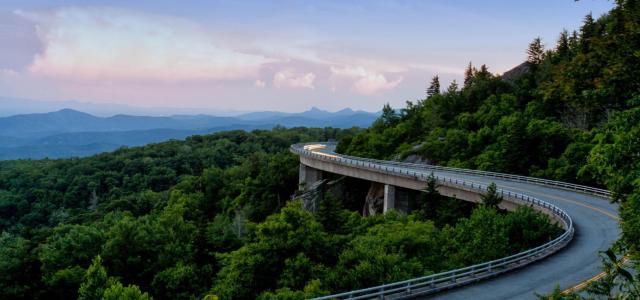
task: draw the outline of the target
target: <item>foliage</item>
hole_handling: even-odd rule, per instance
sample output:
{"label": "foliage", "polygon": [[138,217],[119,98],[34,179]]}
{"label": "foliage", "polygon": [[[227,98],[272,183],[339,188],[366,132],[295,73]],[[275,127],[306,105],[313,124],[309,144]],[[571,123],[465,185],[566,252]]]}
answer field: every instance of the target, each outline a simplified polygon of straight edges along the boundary
{"label": "foliage", "polygon": [[[271,216],[263,223],[258,225],[256,239],[237,250],[223,256],[223,266],[211,292],[223,299],[251,299],[257,297],[264,299],[298,299],[307,297],[305,293],[311,283],[317,282],[319,291],[316,295],[381,284],[433,273],[505,256],[548,241],[562,232],[561,228],[551,224],[547,216],[539,214],[527,207],[512,214],[503,214],[490,207],[481,206],[474,210],[469,217],[460,219],[456,225],[438,229],[431,220],[421,221],[418,215],[404,216],[396,212],[366,218],[345,212],[338,214],[341,224],[348,224],[341,232],[331,234],[319,223],[320,215],[302,210],[300,202],[292,202],[277,214]],[[526,222],[531,226],[522,226]]]}
{"label": "foliage", "polygon": [[[627,252],[636,263],[640,260],[640,153],[640,69],[634,66],[640,65],[640,2],[635,0],[616,0],[614,9],[597,20],[589,13],[578,31],[561,33],[554,48],[546,50],[541,39],[535,38],[527,49],[528,61],[502,76],[492,75],[484,65],[477,69],[470,62],[466,69],[463,88],[443,92],[412,102],[397,113],[394,123],[378,122],[378,126],[367,129],[341,141],[340,152],[377,158],[391,158],[416,155],[434,164],[535,176],[607,188],[615,193],[615,200],[620,202],[622,241]],[[628,297],[626,291],[612,296]]]}
{"label": "foliage", "polygon": [[105,269],[102,265],[102,260],[100,256],[96,256],[87,270],[85,274],[84,279],[78,291],[78,300],[97,300],[101,299],[104,293],[105,289],[111,285]]}
{"label": "foliage", "polygon": [[[44,295],[68,299],[78,298],[91,299],[103,298],[100,289],[108,290],[115,298],[122,294],[134,295],[136,288],[127,286],[133,284],[161,299],[198,299],[211,287],[220,266],[217,254],[236,250],[254,237],[254,222],[259,222],[283,207],[296,188],[298,159],[287,151],[292,143],[335,138],[338,131],[333,129],[287,129],[277,128],[271,131],[233,131],[204,136],[193,136],[184,141],[174,141],[117,151],[80,159],[72,159],[0,162],[0,290],[0,298],[17,299],[41,299]],[[114,281],[100,288],[103,283],[111,280],[106,271],[126,285],[114,286]]]}
{"label": "foliage", "polygon": [[[287,150],[290,144],[301,141],[352,135],[357,131],[336,132],[330,129],[275,129],[271,131],[228,132],[118,151],[82,159],[2,162],[0,170],[0,196],[4,207],[22,214],[2,224],[7,227],[0,237],[0,285],[3,298],[22,299],[39,299],[47,295],[64,298],[100,299],[193,299],[216,295],[220,299],[300,299],[433,273],[513,253],[553,237],[557,233],[543,216],[496,213],[489,208],[479,211],[469,204],[439,195],[434,179],[428,187],[420,209],[409,217],[395,212],[366,218],[346,209],[339,195],[327,192],[316,213],[303,210],[300,202],[289,200],[297,186],[297,158]],[[387,106],[377,127],[390,126],[399,122],[399,116]],[[522,222],[528,222],[542,229],[527,233],[523,232]],[[453,246],[469,242],[470,247]],[[477,249],[481,244],[493,247]]]}
{"label": "foliage", "polygon": [[533,41],[529,46],[527,53],[528,57],[527,62],[532,65],[538,65],[544,61],[545,55],[544,45],[542,43],[541,39],[538,37],[533,40]]}
{"label": "foliage", "polygon": [[487,192],[481,196],[481,200],[483,204],[489,207],[496,208],[498,208],[499,204],[501,203],[503,199],[501,195],[498,194],[497,190],[497,186],[495,183],[491,183],[487,188]]}
{"label": "foliage", "polygon": [[31,241],[20,236],[3,231],[0,235],[0,298],[5,299],[27,299],[41,295],[42,283],[38,280],[33,280],[32,275],[40,276],[37,256],[33,254],[33,246]]}
{"label": "foliage", "polygon": [[440,94],[440,88],[439,75],[438,77],[437,75],[433,77],[429,87],[427,90],[427,98],[428,98],[435,95]]}
{"label": "foliage", "polygon": [[[393,159],[415,154],[434,164],[521,174],[606,187],[614,191],[621,210],[624,249],[634,263],[640,261],[640,126],[640,5],[638,1],[618,0],[615,9],[597,20],[588,15],[578,33],[562,32],[555,48],[545,52],[542,41],[536,38],[529,48],[529,61],[519,76],[494,75],[485,64],[477,68],[469,64],[462,89],[456,83],[441,91],[439,77],[434,77],[428,96],[397,110],[385,104],[380,118],[368,129],[286,129],[278,127],[270,131],[232,131],[116,151],[81,159],[0,161],[0,298],[16,299],[69,298],[99,299],[192,299],[215,295],[221,299],[300,299],[443,271],[505,256],[539,245],[559,235],[561,230],[545,216],[525,207],[509,213],[496,209],[500,199],[494,187],[485,196],[485,205],[474,207],[439,195],[436,181],[430,179],[415,215],[393,213],[365,218],[342,207],[340,198],[326,197],[315,214],[302,209],[299,201],[289,201],[297,186],[298,159],[287,150],[292,143],[338,139],[340,152],[366,157]],[[591,288],[601,295],[636,297],[638,277],[629,277],[614,263],[608,263],[613,278]]]}
{"label": "foliage", "polygon": [[141,292],[139,288],[134,285],[124,286],[118,282],[106,289],[103,295],[102,299],[105,300],[151,300],[152,298],[146,293]]}

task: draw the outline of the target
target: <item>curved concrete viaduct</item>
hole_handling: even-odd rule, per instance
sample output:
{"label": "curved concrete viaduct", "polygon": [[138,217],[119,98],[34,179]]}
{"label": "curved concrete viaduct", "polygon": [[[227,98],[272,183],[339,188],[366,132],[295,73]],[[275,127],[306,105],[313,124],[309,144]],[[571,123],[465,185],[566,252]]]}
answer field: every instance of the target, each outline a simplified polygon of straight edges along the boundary
{"label": "curved concrete viaduct", "polygon": [[301,157],[300,186],[311,184],[321,178],[323,171],[385,184],[384,211],[394,208],[394,187],[423,190],[427,179],[431,174],[438,179],[442,195],[453,196],[466,201],[478,202],[482,193],[490,183],[496,183],[504,197],[503,208],[513,209],[520,205],[529,205],[558,221],[567,230],[561,237],[545,245],[514,256],[467,268],[381,286],[319,298],[324,299],[342,298],[367,299],[374,297],[386,299],[420,298],[433,299],[535,299],[535,293],[549,293],[557,284],[563,289],[582,286],[586,282],[601,273],[601,262],[598,254],[612,245],[619,235],[617,205],[607,201],[608,191],[576,185],[504,174],[366,159],[342,155],[334,152],[335,144],[326,143],[294,144],[290,150]]}

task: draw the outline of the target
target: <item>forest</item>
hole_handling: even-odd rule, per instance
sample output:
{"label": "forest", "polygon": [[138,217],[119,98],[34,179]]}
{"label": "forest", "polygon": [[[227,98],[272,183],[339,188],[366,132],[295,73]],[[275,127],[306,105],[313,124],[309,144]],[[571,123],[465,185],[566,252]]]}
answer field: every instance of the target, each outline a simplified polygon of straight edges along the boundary
{"label": "forest", "polygon": [[[437,76],[428,85],[424,99],[409,102],[399,111],[385,105],[382,116],[368,129],[302,128],[224,132],[110,152],[86,158],[3,161],[0,168],[0,299],[203,299],[302,299],[424,275],[502,257],[548,241],[561,231],[545,217],[527,208],[505,213],[494,206],[496,195],[486,194],[487,202],[460,210],[458,200],[446,198],[427,186],[418,208],[408,215],[395,212],[367,217],[341,206],[341,198],[326,196],[317,212],[305,211],[294,193],[298,188],[298,159],[287,150],[292,143],[336,139],[341,153],[373,158],[402,159],[413,155],[435,164],[534,176],[609,188],[620,205],[622,237],[603,264],[613,272],[587,289],[595,295],[640,297],[639,276],[617,264],[616,257],[629,256],[637,271],[640,253],[640,68],[640,3],[632,0],[618,0],[615,9],[596,20],[589,14],[578,32],[561,32],[556,45],[547,46],[538,38],[528,46],[528,60],[515,71],[496,76],[484,64],[477,68],[469,63],[464,82],[442,89]],[[548,297],[578,299],[582,296],[553,294]]]}
{"label": "forest", "polygon": [[[409,215],[399,213],[362,217],[359,212],[345,209],[338,197],[326,196],[315,214],[301,208],[301,201],[291,200],[297,188],[298,160],[288,149],[292,143],[340,138],[357,130],[276,128],[271,131],[227,132],[117,151],[80,159],[7,161],[0,163],[0,214],[2,234],[0,238],[0,299],[76,299],[200,299],[207,295],[215,295],[221,299],[300,299],[422,275],[498,258],[539,245],[557,236],[562,231],[545,216],[526,207],[510,214],[497,209],[495,198],[484,205],[465,205],[437,194],[435,179],[420,203],[424,206]],[[536,231],[525,230],[529,224],[536,224]]]}
{"label": "forest", "polygon": [[[382,116],[367,130],[342,137],[337,147],[340,152],[358,156],[388,159],[404,158],[415,155],[433,164],[526,175],[607,188],[615,194],[614,201],[620,202],[622,238],[612,250],[620,257],[625,255],[631,258],[633,270],[640,268],[640,67],[640,3],[634,0],[618,0],[614,9],[596,20],[590,15],[586,16],[579,31],[562,31],[554,45],[547,46],[538,38],[532,41],[527,50],[528,61],[503,75],[492,74],[484,64],[477,68],[470,63],[466,69],[464,82],[459,85],[455,82],[443,89],[436,75],[427,86],[425,99],[407,102],[406,107],[397,111],[386,105]],[[623,286],[620,294],[640,298],[640,279],[616,265],[617,261],[607,263],[624,276],[612,276],[608,287],[594,286],[592,293],[609,296],[612,286]]]}

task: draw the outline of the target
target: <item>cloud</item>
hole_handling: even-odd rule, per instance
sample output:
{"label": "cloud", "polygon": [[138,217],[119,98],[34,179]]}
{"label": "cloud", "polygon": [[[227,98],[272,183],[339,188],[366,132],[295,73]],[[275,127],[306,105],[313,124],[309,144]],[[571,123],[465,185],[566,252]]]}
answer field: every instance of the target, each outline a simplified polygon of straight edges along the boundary
{"label": "cloud", "polygon": [[264,88],[266,85],[267,84],[263,81],[258,79],[254,82],[254,86],[258,88]]}
{"label": "cloud", "polygon": [[0,69],[0,78],[14,78],[19,76],[19,73],[11,69]]}
{"label": "cloud", "polygon": [[72,7],[59,9],[49,12],[32,13],[17,11],[17,15],[27,18],[38,24],[39,36],[44,46],[43,52],[37,55],[29,68],[31,73],[48,76],[77,79],[145,79],[176,80],[239,79],[255,78],[262,65],[274,61],[261,55],[243,53],[225,45],[209,32],[192,22],[176,18],[111,8],[84,8]]}
{"label": "cloud", "polygon": [[296,73],[289,69],[275,73],[273,80],[274,86],[278,88],[284,87],[297,88],[305,88],[314,89],[314,83],[316,76],[313,72],[305,73]]}
{"label": "cloud", "polygon": [[374,94],[378,92],[392,89],[399,85],[402,81],[404,77],[399,77],[394,80],[390,81],[384,74],[366,69],[361,66],[354,67],[354,66],[337,67],[333,66],[331,68],[333,87],[335,90],[335,83],[346,79],[352,81],[352,89],[361,94],[367,95]]}
{"label": "cloud", "polygon": [[419,63],[417,64],[411,64],[410,67],[411,68],[424,71],[428,71],[432,73],[443,74],[459,75],[464,73],[464,68],[452,67],[442,65],[426,64]]}

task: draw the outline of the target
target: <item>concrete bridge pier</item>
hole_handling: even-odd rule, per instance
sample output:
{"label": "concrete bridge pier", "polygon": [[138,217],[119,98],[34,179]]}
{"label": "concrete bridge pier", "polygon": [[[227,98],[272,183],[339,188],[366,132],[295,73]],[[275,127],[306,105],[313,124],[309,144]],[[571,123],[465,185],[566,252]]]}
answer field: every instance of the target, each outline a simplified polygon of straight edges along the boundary
{"label": "concrete bridge pier", "polygon": [[383,212],[384,214],[390,210],[394,210],[399,211],[405,213],[409,213],[409,196],[407,191],[401,188],[389,184],[385,184],[384,189]]}
{"label": "concrete bridge pier", "polygon": [[392,185],[386,184],[385,183],[384,190],[383,211],[383,213],[387,213],[390,210],[395,209],[396,193],[396,187]]}
{"label": "concrete bridge pier", "polygon": [[323,176],[322,171],[305,165],[300,163],[299,178],[299,188],[302,190],[306,190],[312,185],[316,182],[321,180]]}

